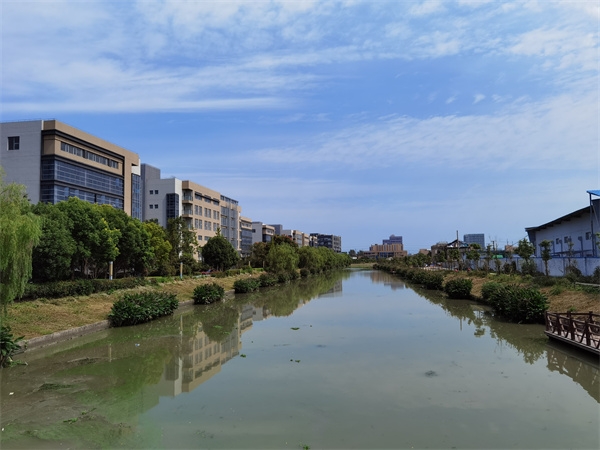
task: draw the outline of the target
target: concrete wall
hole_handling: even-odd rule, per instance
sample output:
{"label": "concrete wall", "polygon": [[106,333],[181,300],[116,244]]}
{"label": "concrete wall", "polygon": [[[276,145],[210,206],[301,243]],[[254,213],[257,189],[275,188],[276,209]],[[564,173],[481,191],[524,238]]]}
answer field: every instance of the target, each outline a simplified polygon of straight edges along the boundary
{"label": "concrete wall", "polygon": [[[43,123],[40,119],[36,121],[12,122],[0,123],[0,165],[4,171],[4,181],[7,183],[16,183],[25,185],[27,189],[27,194],[30,200],[34,204],[38,204],[40,197],[41,143],[41,132]],[[18,136],[20,139],[20,150],[8,150],[8,137]]]}

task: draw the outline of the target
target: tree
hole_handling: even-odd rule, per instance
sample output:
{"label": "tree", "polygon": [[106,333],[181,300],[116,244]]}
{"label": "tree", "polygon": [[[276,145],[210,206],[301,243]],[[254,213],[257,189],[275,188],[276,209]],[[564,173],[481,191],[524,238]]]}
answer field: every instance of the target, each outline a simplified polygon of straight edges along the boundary
{"label": "tree", "polygon": [[41,234],[40,218],[33,213],[26,195],[26,190],[25,186],[13,183],[4,185],[2,172],[0,174],[0,302],[2,306],[2,314],[6,314],[8,305],[16,298],[21,296],[32,273],[32,252],[34,247],[39,241]]}
{"label": "tree", "polygon": [[169,263],[169,259],[172,248],[171,244],[167,239],[166,230],[155,221],[147,221],[142,224],[149,236],[149,244],[153,253],[148,265],[148,269],[150,273],[156,273],[162,275],[167,275],[172,276],[175,272],[174,268]]}
{"label": "tree", "polygon": [[353,258],[357,256],[356,251],[353,249],[351,249],[348,254],[351,258]]}
{"label": "tree", "polygon": [[167,224],[166,233],[167,239],[172,247],[170,254],[170,263],[177,271],[181,262],[189,269],[197,264],[194,257],[198,247],[196,235],[188,226],[185,220],[181,217],[169,219]]}
{"label": "tree", "polygon": [[481,247],[478,243],[472,243],[469,245],[469,249],[466,255],[467,259],[474,262],[474,266],[475,270],[478,270],[479,268],[480,253]]}
{"label": "tree", "polygon": [[299,268],[304,268],[308,270],[312,273],[316,273],[323,270],[324,262],[323,257],[319,251],[314,247],[301,247],[298,251],[299,260],[298,265]]}
{"label": "tree", "polygon": [[76,249],[76,244],[70,232],[73,226],[72,222],[62,210],[51,204],[39,203],[33,207],[33,212],[41,218],[41,236],[39,244],[34,248],[32,256],[32,264],[33,268],[32,277],[35,281],[43,282],[48,281],[58,281],[68,279],[71,275],[72,259]]}
{"label": "tree", "polygon": [[98,271],[107,269],[109,261],[114,261],[118,254],[117,242],[120,237],[120,231],[110,228],[108,223],[101,214],[100,206],[86,202],[75,197],[71,197],[67,200],[58,203],[55,205],[69,217],[71,226],[70,232],[75,242],[76,247],[72,260],[72,277],[78,270],[81,275],[91,274],[94,278],[98,275]]}
{"label": "tree", "polygon": [[226,270],[232,267],[238,262],[240,258],[237,252],[230,242],[221,235],[219,230],[217,230],[217,236],[211,237],[201,249],[201,254],[205,263],[219,271]]}
{"label": "tree", "polygon": [[150,236],[146,229],[139,220],[128,216],[123,210],[115,208],[110,205],[101,205],[99,208],[100,212],[112,230],[119,230],[119,235],[116,244],[119,251],[114,261],[114,266],[115,272],[129,273],[133,271],[141,275],[146,275],[153,255],[152,249],[150,243]]}
{"label": "tree", "polygon": [[250,266],[257,268],[264,268],[265,264],[266,257],[268,253],[269,249],[269,244],[262,242],[257,242],[252,245],[250,259]]}
{"label": "tree", "polygon": [[552,244],[551,241],[547,240],[543,240],[540,244],[542,261],[543,260],[544,261],[545,273],[546,276],[549,276],[548,262],[551,258],[551,251],[550,249]]}
{"label": "tree", "polygon": [[266,257],[266,267],[268,271],[275,273],[293,272],[297,270],[299,259],[297,251],[292,246],[283,244],[285,245],[272,245]]}
{"label": "tree", "polygon": [[525,260],[521,267],[521,271],[524,273],[528,273],[533,274],[536,272],[535,266],[530,260],[531,256],[535,253],[535,247],[526,238],[522,238],[524,239],[519,240],[515,253]]}

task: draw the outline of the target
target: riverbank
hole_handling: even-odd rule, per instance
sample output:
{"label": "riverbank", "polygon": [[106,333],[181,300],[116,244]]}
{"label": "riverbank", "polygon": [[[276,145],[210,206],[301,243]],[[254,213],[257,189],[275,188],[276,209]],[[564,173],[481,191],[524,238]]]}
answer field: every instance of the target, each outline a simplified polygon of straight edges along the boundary
{"label": "riverbank", "polygon": [[[5,321],[11,328],[14,336],[23,336],[25,341],[38,342],[43,337],[42,341],[54,341],[72,338],[85,333],[108,327],[107,316],[116,300],[126,292],[139,292],[152,289],[177,294],[180,304],[192,301],[193,290],[199,285],[216,282],[227,291],[233,292],[233,285],[236,280],[258,275],[243,274],[224,278],[213,278],[213,277],[174,279],[155,286],[144,286],[129,290],[115,291],[111,293],[101,293],[84,296],[55,299],[40,299],[33,301],[17,302],[10,306]],[[598,294],[572,289],[558,289],[549,287],[539,289],[549,298],[549,311],[564,312],[570,310],[574,312],[592,312],[600,314],[600,303]],[[481,297],[481,287],[494,276],[484,277],[471,277],[473,284],[472,294],[475,300]],[[363,264],[352,267],[369,269],[372,265]],[[461,273],[452,273],[446,277],[465,276]]]}

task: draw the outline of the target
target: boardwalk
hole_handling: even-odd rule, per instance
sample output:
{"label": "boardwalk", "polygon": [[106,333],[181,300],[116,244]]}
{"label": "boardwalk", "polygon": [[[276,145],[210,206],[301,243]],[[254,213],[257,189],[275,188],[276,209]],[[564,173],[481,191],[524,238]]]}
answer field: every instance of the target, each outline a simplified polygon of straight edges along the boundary
{"label": "boardwalk", "polygon": [[545,320],[546,326],[545,332],[548,337],[567,343],[600,356],[600,314],[586,313],[554,313],[546,312]]}

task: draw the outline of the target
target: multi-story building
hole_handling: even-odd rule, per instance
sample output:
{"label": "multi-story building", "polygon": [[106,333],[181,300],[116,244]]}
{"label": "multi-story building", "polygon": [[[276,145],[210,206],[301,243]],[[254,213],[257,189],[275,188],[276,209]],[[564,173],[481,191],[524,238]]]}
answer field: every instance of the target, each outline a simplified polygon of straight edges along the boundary
{"label": "multi-story building", "polygon": [[326,247],[331,249],[337,253],[341,253],[342,249],[341,238],[340,236],[333,235],[329,235],[317,233],[311,233],[310,235],[312,239],[310,241],[312,246],[322,247]]}
{"label": "multi-story building", "polygon": [[270,243],[275,235],[275,230],[273,226],[262,223],[263,222],[253,221],[252,224],[252,242],[253,244],[261,242]]}
{"label": "multi-story building", "polygon": [[485,235],[482,233],[479,233],[475,234],[466,234],[463,236],[463,240],[465,244],[469,245],[475,243],[479,245],[481,249],[485,249],[486,248],[485,243]]}
{"label": "multi-story building", "polygon": [[134,218],[142,219],[142,200],[140,162],[139,156],[135,153],[56,120],[36,120],[30,121],[0,123],[0,166],[4,169],[6,182],[15,182],[26,186],[28,197],[32,203],[44,202],[54,204],[73,196],[92,203],[109,204],[124,211]]}
{"label": "multi-story building", "polygon": [[392,244],[375,244],[370,246],[369,252],[365,252],[365,256],[378,259],[381,258],[399,258],[407,256],[408,252],[403,249],[403,245],[399,243]]}
{"label": "multi-story building", "polygon": [[[159,169],[143,163],[142,168],[144,196],[144,220],[157,220],[161,226],[166,227],[169,219],[181,216],[185,221],[189,229],[194,231],[200,246],[217,234],[217,230],[221,229],[221,234],[230,241],[236,250],[241,251],[238,233],[239,225],[233,221],[238,220],[241,209],[236,201],[226,198],[216,191],[188,180],[184,181],[176,178],[161,178]],[[227,215],[226,229],[227,235],[223,233],[222,211],[226,210]],[[235,234],[232,239],[231,235],[235,230]]]}
{"label": "multi-story building", "polygon": [[252,236],[253,238],[252,229],[252,220],[248,218],[244,217],[240,217],[240,238],[241,252],[241,256],[244,257],[250,256],[252,249]]}
{"label": "multi-story building", "polygon": [[391,234],[393,235],[390,235],[389,239],[384,239],[382,242],[383,245],[387,245],[398,244],[403,245],[403,238],[402,236],[398,236]]}
{"label": "multi-story building", "polygon": [[239,233],[240,233],[240,219],[241,209],[237,200],[232,199],[223,195],[220,196],[221,204],[221,233],[233,246],[239,253],[241,250],[241,245]]}

